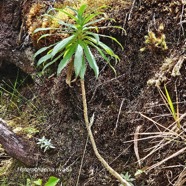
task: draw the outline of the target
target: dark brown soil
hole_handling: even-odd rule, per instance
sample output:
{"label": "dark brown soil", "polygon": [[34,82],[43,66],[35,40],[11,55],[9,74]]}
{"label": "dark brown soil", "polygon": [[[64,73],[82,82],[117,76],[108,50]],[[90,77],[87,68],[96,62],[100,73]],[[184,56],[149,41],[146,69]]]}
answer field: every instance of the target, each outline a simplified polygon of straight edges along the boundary
{"label": "dark brown soil", "polygon": [[[173,102],[179,101],[178,105],[180,115],[185,114],[186,102],[186,67],[185,63],[186,53],[185,25],[186,13],[185,5],[181,1],[161,0],[152,0],[150,1],[140,0],[121,9],[113,8],[107,13],[116,19],[116,24],[122,26],[127,32],[126,36],[120,32],[112,31],[105,31],[118,39],[124,47],[124,52],[112,43],[105,42],[109,44],[119,56],[121,60],[118,64],[114,66],[117,72],[116,78],[113,72],[101,59],[97,58],[99,62],[101,72],[99,78],[95,80],[93,72],[89,68],[86,77],[86,86],[89,115],[95,114],[95,121],[92,129],[98,149],[102,155],[111,165],[116,170],[120,173],[125,172],[129,172],[133,178],[135,173],[138,169],[147,170],[152,165],[168,157],[179,150],[185,147],[185,141],[179,138],[172,142],[164,148],[161,148],[142,162],[142,166],[139,168],[134,150],[134,143],[125,141],[133,140],[135,131],[137,126],[141,125],[141,132],[156,132],[163,131],[163,127],[158,128],[152,121],[143,117],[141,113],[159,123],[165,127],[169,127],[174,121],[174,120],[164,103],[160,95],[156,86],[148,86],[147,81],[152,78],[158,79],[163,73],[166,78],[164,81],[160,80],[160,87],[164,92],[164,85],[165,83]],[[45,110],[46,120],[37,126],[40,131],[38,135],[33,138],[35,140],[44,136],[52,141],[56,148],[48,152],[44,153],[39,157],[38,168],[55,169],[42,172],[32,172],[28,175],[33,178],[42,178],[47,179],[50,175],[54,175],[62,179],[63,184],[69,186],[75,186],[78,177],[81,161],[87,138],[87,134],[84,123],[80,84],[79,81],[73,83],[71,89],[65,82],[65,73],[58,77],[53,76],[49,78],[45,77],[38,78],[31,91],[27,90],[25,95],[34,95],[40,99],[41,110]],[[136,178],[133,184],[137,186],[163,186],[174,185],[179,175],[185,166],[185,153],[182,153],[148,172]],[[117,186],[118,182],[107,172],[96,158],[92,149],[90,142],[87,143],[82,169],[80,175],[79,186]],[[161,47],[149,47],[144,52],[140,52],[141,48],[145,47],[144,36],[148,34],[148,29],[159,35],[158,27],[163,22],[168,50],[163,51]],[[181,76],[171,77],[172,66],[167,72],[162,72],[160,68],[167,58],[174,59],[176,64],[181,57],[185,59],[180,70]],[[138,144],[140,158],[147,156],[145,149],[152,147],[158,139],[141,140]],[[17,166],[8,177],[9,181],[15,183],[15,176],[12,176],[16,173],[16,178],[21,183],[25,183],[21,173],[16,170]],[[18,33],[19,28],[9,28],[9,32],[0,31],[0,37],[8,38],[8,33],[12,37]],[[0,65],[4,54],[6,50],[13,50],[0,43]],[[6,27],[1,14],[0,19],[4,23],[0,25],[3,29]],[[182,126],[186,122],[184,117],[181,122]],[[4,0],[0,4],[0,10],[2,10]],[[14,23],[8,23],[9,19],[7,15],[7,26]],[[6,41],[16,42],[12,38]],[[16,44],[10,44],[12,47]],[[13,6],[10,2],[10,7]],[[156,77],[155,75],[161,73]]]}
{"label": "dark brown soil", "polygon": [[24,33],[24,28],[22,24],[23,20],[21,10],[22,12],[22,1],[16,0],[11,1],[6,1],[2,0],[1,2],[0,0],[0,67],[2,63],[12,63],[27,73],[29,73],[33,72],[33,68],[31,65],[33,61],[32,57],[33,53],[31,48],[29,47],[28,34]]}

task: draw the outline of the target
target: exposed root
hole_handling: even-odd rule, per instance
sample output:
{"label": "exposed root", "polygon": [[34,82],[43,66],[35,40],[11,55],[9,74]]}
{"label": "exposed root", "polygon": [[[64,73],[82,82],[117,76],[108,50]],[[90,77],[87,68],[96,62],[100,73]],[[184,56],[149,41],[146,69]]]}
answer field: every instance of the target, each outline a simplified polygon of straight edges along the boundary
{"label": "exposed root", "polygon": [[93,135],[91,129],[91,124],[93,124],[89,122],[88,115],[87,105],[86,96],[84,80],[80,80],[81,84],[82,94],[83,106],[84,112],[84,116],[85,124],[87,129],[88,135],[90,139],[93,149],[95,154],[98,159],[110,174],[114,176],[120,183],[124,184],[124,186],[130,186],[130,185],[126,180],[122,178],[120,174],[118,173],[111,167],[110,166],[103,158],[98,151]]}
{"label": "exposed root", "polygon": [[138,145],[138,138],[139,132],[142,127],[142,125],[139,125],[139,127],[138,125],[134,134],[134,150],[136,157],[137,158],[139,167],[141,167],[141,163],[139,154]]}
{"label": "exposed root", "polygon": [[180,174],[175,184],[173,185],[176,186],[184,186],[184,185],[186,182],[186,170],[184,167],[184,169]]}
{"label": "exposed root", "polygon": [[175,153],[170,156],[169,156],[161,161],[151,166],[146,169],[146,172],[148,172],[153,169],[154,169],[159,166],[166,162],[167,161],[183,153],[184,151],[185,153],[186,147],[185,147],[181,149]]}

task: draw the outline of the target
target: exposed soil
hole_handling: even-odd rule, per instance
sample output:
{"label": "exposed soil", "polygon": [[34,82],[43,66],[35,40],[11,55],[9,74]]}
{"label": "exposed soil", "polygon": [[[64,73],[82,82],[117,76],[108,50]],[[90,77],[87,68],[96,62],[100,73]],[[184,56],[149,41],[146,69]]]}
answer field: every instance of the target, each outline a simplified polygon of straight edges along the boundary
{"label": "exposed soil", "polygon": [[[164,85],[165,83],[175,107],[179,106],[179,112],[181,117],[185,112],[186,104],[186,51],[186,41],[185,37],[186,17],[186,6],[182,1],[160,0],[152,0],[150,1],[140,0],[124,7],[119,7],[119,0],[108,12],[109,16],[116,18],[116,24],[121,26],[126,30],[127,36],[116,30],[104,31],[119,39],[124,47],[124,52],[117,46],[106,40],[105,42],[109,44],[119,56],[121,61],[114,66],[117,72],[116,78],[111,69],[98,57],[101,72],[99,78],[95,79],[93,72],[89,69],[86,75],[86,86],[89,114],[90,118],[95,113],[95,121],[92,129],[98,149],[102,155],[111,165],[116,170],[120,173],[124,173],[128,172],[134,177],[135,172],[140,169],[148,172],[137,177],[133,184],[137,186],[162,186],[175,185],[181,172],[185,166],[185,151],[158,166],[151,170],[149,168],[154,164],[170,156],[185,147],[185,134],[184,125],[186,121],[185,116],[180,123],[182,127],[178,133],[181,137],[172,140],[170,144],[161,148],[147,158],[146,158],[139,167],[134,149],[134,141],[126,142],[134,139],[134,134],[138,126],[141,126],[140,132],[150,133],[163,131],[175,121],[171,115],[162,98],[155,83],[164,91]],[[45,120],[36,124],[40,132],[32,138],[35,141],[43,136],[51,140],[56,148],[45,153],[38,149],[42,155],[39,157],[38,168],[45,168],[45,171],[30,172],[27,176],[34,179],[39,178],[47,179],[51,174],[62,179],[63,185],[72,186],[76,185],[82,158],[87,138],[87,134],[84,123],[80,84],[78,80],[69,87],[65,82],[65,72],[63,72],[60,77],[52,76],[48,78],[47,76],[30,80],[32,88],[28,90],[23,88],[19,90],[30,100],[37,96],[40,102],[38,110],[44,110]],[[105,170],[95,156],[90,143],[87,143],[82,169],[80,175],[79,186],[117,186],[118,182]],[[17,44],[11,43],[9,47],[5,46],[5,42],[11,42],[15,42],[15,35],[19,33],[20,26],[10,28],[9,25],[14,25],[10,20],[9,16],[4,17],[6,11],[2,8],[6,4],[3,0],[0,4],[0,19],[3,23],[0,32],[0,38],[4,38],[0,45],[0,66],[5,60],[6,51],[11,51]],[[163,50],[161,46],[147,45],[144,42],[149,30],[155,33],[156,35],[161,34],[158,29],[162,23],[164,27],[163,33],[166,37],[167,50]],[[16,181],[26,185],[26,180],[22,172],[16,168],[24,167],[16,163],[7,176],[9,185],[17,185]],[[151,138],[138,142],[139,157],[143,158],[148,154],[147,149],[153,147],[161,138]],[[171,75],[173,67],[182,59],[183,63],[180,69],[180,74],[174,77]],[[167,58],[172,62],[168,69],[162,70],[162,66],[166,61]],[[23,54],[32,45],[28,45],[24,49],[16,48],[17,53]],[[24,68],[16,63],[16,65],[27,73],[30,72],[30,68]],[[140,48],[147,47],[144,52],[140,52]],[[143,138],[148,136],[143,135],[139,135],[138,138]],[[15,5],[9,2],[10,6],[5,6],[10,8]],[[5,27],[9,27],[9,31],[5,33]],[[154,83],[147,84],[149,79]],[[8,63],[14,61],[11,57]],[[154,125],[156,122],[163,126]],[[166,138],[164,143],[168,141]]]}
{"label": "exposed soil", "polygon": [[4,1],[4,0],[0,2],[0,55],[0,67],[2,63],[12,63],[27,73],[29,73],[33,72],[33,68],[31,65],[33,61],[32,56],[33,55],[32,48],[29,47],[28,34],[24,32],[24,28],[22,24],[24,17],[23,19],[21,15],[22,7],[22,1],[15,1],[17,0],[11,1]]}

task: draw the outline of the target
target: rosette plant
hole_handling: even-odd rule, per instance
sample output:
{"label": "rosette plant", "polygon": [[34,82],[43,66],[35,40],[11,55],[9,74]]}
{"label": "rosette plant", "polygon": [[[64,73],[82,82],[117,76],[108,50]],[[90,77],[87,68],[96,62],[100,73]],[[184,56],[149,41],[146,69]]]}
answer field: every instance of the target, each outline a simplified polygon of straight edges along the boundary
{"label": "rosette plant", "polygon": [[[98,8],[96,11],[90,12],[87,11],[87,5],[83,5],[77,10],[70,7],[66,7],[70,10],[70,12],[65,9],[51,9],[47,14],[43,15],[57,21],[60,26],[54,28],[50,27],[46,28],[37,28],[34,32],[52,31],[51,33],[43,34],[39,39],[39,40],[54,34],[61,34],[61,36],[65,35],[66,37],[60,41],[48,46],[42,48],[37,51],[34,56],[36,58],[39,54],[46,53],[38,60],[37,65],[43,64],[43,71],[48,67],[54,63],[58,62],[57,74],[59,75],[64,68],[68,65],[67,76],[67,83],[70,84],[72,72],[75,72],[76,79],[80,77],[81,86],[82,90],[82,96],[84,112],[84,118],[86,126],[95,154],[107,170],[114,176],[124,185],[131,185],[119,175],[116,171],[112,169],[99,153],[97,149],[91,129],[93,120],[89,122],[84,80],[86,71],[87,63],[93,70],[97,79],[99,72],[99,68],[93,53],[92,51],[93,47],[100,55],[111,67],[115,72],[115,70],[110,63],[109,59],[112,58],[118,62],[119,58],[110,47],[101,41],[100,37],[108,38],[115,42],[123,48],[119,41],[115,38],[107,35],[99,34],[99,29],[112,28],[117,28],[122,29],[121,27],[115,26],[98,26],[99,23],[108,19],[102,11],[101,11],[103,7]],[[71,23],[67,23],[61,19],[55,17],[55,12],[61,12],[67,16],[68,16]]]}

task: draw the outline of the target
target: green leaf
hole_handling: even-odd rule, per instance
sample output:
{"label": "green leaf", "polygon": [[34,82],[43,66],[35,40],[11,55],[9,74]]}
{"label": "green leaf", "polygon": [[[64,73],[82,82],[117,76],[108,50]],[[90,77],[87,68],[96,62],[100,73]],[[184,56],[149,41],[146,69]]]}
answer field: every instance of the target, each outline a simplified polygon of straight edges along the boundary
{"label": "green leaf", "polygon": [[143,173],[145,172],[141,169],[138,169],[134,175],[136,177],[142,174]]}
{"label": "green leaf", "polygon": [[107,31],[109,27],[110,28],[121,29],[125,34],[126,35],[127,35],[126,30],[119,26],[98,26],[100,27],[96,26],[87,26],[89,27],[84,27],[83,30],[91,30],[96,29],[96,31],[99,29],[107,29]]}
{"label": "green leaf", "polygon": [[[78,19],[72,14],[65,11],[61,9],[55,9],[57,10],[61,12],[62,12],[68,16],[72,19],[76,21],[78,21]],[[75,11],[75,10],[69,7],[67,7],[73,11]]]}
{"label": "green leaf", "polygon": [[75,36],[73,35],[69,37],[64,39],[57,44],[53,49],[52,53],[50,54],[54,57],[59,51],[61,51],[72,41]]}
{"label": "green leaf", "polygon": [[94,21],[89,22],[83,26],[86,27],[90,25],[92,25],[96,23],[100,22],[104,20],[106,20],[106,18],[102,17],[102,18],[94,20]]}
{"label": "green leaf", "polygon": [[76,47],[76,45],[73,45],[64,55],[64,57],[60,62],[58,66],[57,72],[58,76],[65,67],[68,63],[72,57],[73,53],[74,54]]}
{"label": "green leaf", "polygon": [[125,29],[123,27],[119,26],[109,26],[107,27],[112,28],[120,29],[125,33],[123,34],[127,35],[127,33]]}
{"label": "green leaf", "polygon": [[44,66],[42,71],[43,71],[47,68],[58,60],[63,56],[64,52],[62,53],[53,60],[52,61],[48,63]]}
{"label": "green leaf", "polygon": [[96,48],[98,52],[99,52],[101,56],[108,64],[113,71],[116,76],[117,74],[115,68],[112,66],[109,60],[104,53],[103,50],[102,51],[99,47],[92,43],[88,43],[91,45],[95,48]]}
{"label": "green leaf", "polygon": [[99,34],[99,36],[109,38],[117,43],[122,49],[123,51],[123,47],[119,41],[115,38],[114,37],[105,35]]}
{"label": "green leaf", "polygon": [[91,14],[86,17],[84,23],[85,25],[87,23],[94,18],[99,15],[103,13],[94,13],[96,14]]}
{"label": "green leaf", "polygon": [[84,25],[84,21],[85,17],[84,18],[83,14],[85,11],[87,7],[87,6],[88,5],[84,4],[78,9],[77,14],[77,19],[78,17],[77,23],[78,25],[83,26]]}
{"label": "green leaf", "polygon": [[52,18],[50,19],[56,20],[57,18],[57,22],[62,25],[72,28],[77,28],[72,24],[70,24],[63,21],[59,18],[56,17],[52,15],[46,14],[46,16]]}
{"label": "green leaf", "polygon": [[173,103],[170,96],[168,91],[165,85],[164,87],[165,91],[167,100],[168,103],[172,113],[174,119],[177,120],[176,114]]}
{"label": "green leaf", "polygon": [[80,72],[82,67],[83,55],[83,49],[81,45],[79,44],[77,47],[74,60],[74,68],[76,76],[77,77],[78,76]]}
{"label": "green leaf", "polygon": [[45,34],[41,36],[37,41],[37,43],[43,38],[53,35],[55,34]]}
{"label": "green leaf", "polygon": [[81,16],[82,16],[85,11],[87,7],[87,4],[83,4],[79,9],[78,11],[78,15]]}
{"label": "green leaf", "polygon": [[38,186],[42,186],[42,179],[39,179],[33,182],[33,183]]}
{"label": "green leaf", "polygon": [[31,185],[31,181],[28,177],[26,180],[26,186],[30,186]]}
{"label": "green leaf", "polygon": [[36,33],[40,31],[44,31],[53,30],[59,30],[61,28],[46,27],[48,28],[38,28],[34,30],[34,33]]}
{"label": "green leaf", "polygon": [[85,43],[83,47],[84,49],[86,58],[90,66],[94,71],[96,77],[98,77],[99,73],[99,68],[93,55],[89,47],[88,47]]}
{"label": "green leaf", "polygon": [[38,66],[50,59],[51,59],[52,56],[50,52],[49,54],[44,55],[46,56],[41,57],[37,63],[37,67]]}
{"label": "green leaf", "polygon": [[90,26],[88,27],[83,27],[83,31],[91,30],[95,29],[97,33],[99,31],[100,30],[98,29],[102,27],[94,26]]}
{"label": "green leaf", "polygon": [[94,44],[99,46],[103,48],[106,52],[107,54],[117,59],[119,59],[119,57],[114,53],[112,49],[102,42],[100,41],[97,43],[96,39],[95,39],[92,37],[87,36],[86,38],[90,41],[94,43]]}
{"label": "green leaf", "polygon": [[60,179],[53,176],[51,176],[47,182],[47,184],[46,182],[44,186],[56,186],[57,184],[60,180]]}
{"label": "green leaf", "polygon": [[86,70],[86,65],[85,60],[83,55],[82,61],[82,65],[81,70],[79,75],[81,79],[84,79],[85,74]]}
{"label": "green leaf", "polygon": [[[100,37],[99,39],[100,34],[98,34],[91,32],[87,32],[87,34],[93,36],[96,40],[98,44],[100,40]],[[89,39],[89,37],[86,38]]]}
{"label": "green leaf", "polygon": [[59,20],[58,19],[58,23],[65,26],[69,28],[73,28],[73,29],[77,30],[76,26],[75,26],[71,24],[63,22],[65,21]]}
{"label": "green leaf", "polygon": [[[100,8],[95,9],[91,12],[89,13],[91,14],[86,14],[85,16],[85,20],[84,24],[85,24],[97,16],[103,14],[104,15],[103,11],[104,13],[104,10],[102,10],[108,6],[103,5],[103,6],[98,7]],[[102,11],[99,11],[100,10]]]}
{"label": "green leaf", "polygon": [[[76,16],[78,14],[77,10],[72,7],[68,6],[66,7],[68,8],[74,12]],[[72,13],[72,15],[73,15],[73,14]]]}
{"label": "green leaf", "polygon": [[96,44],[90,41],[86,41],[87,44],[92,46],[92,47],[97,49],[97,50],[100,54],[102,58],[108,62],[109,60],[106,56],[103,50],[99,48]]}
{"label": "green leaf", "polygon": [[105,44],[100,41],[98,44],[100,46],[105,50],[107,54],[108,54],[116,59],[120,60],[119,59],[119,57],[114,53],[112,49]]}
{"label": "green leaf", "polygon": [[36,57],[37,56],[48,49],[55,45],[56,45],[56,43],[49,46],[45,47],[44,47],[38,50],[34,55],[34,60]]}

